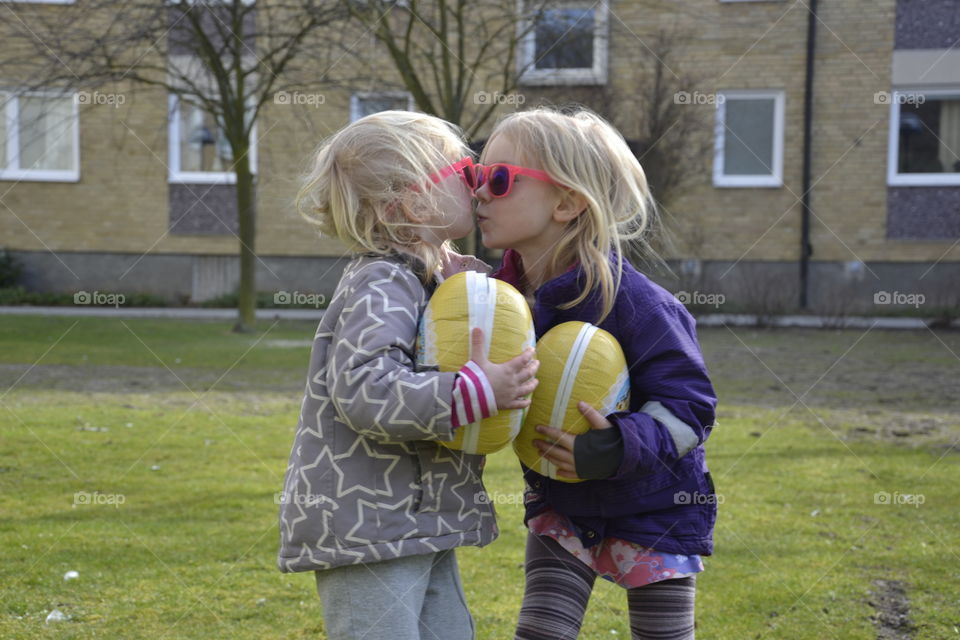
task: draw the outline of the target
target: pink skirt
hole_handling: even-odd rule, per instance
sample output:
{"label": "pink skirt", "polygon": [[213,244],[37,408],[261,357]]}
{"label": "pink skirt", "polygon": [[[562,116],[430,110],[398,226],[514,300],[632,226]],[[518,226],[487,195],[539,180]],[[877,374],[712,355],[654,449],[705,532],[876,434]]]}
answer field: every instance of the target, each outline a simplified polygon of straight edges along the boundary
{"label": "pink skirt", "polygon": [[585,548],[575,533],[571,524],[566,517],[549,508],[528,521],[528,530],[537,535],[549,536],[578,559],[590,567],[600,576],[625,588],[633,588],[664,580],[686,577],[704,571],[704,566],[700,555],[684,555],[664,553],[632,542],[616,538],[607,538],[589,548]]}

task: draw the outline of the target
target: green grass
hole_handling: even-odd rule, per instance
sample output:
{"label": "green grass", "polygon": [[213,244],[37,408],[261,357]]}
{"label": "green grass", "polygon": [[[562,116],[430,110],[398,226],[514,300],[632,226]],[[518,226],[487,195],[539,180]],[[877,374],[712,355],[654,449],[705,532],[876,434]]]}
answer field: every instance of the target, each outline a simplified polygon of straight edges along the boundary
{"label": "green grass", "polygon": [[42,364],[84,365],[167,366],[175,370],[182,368],[209,368],[222,372],[232,366],[255,370],[305,366],[307,349],[269,348],[270,343],[260,346],[264,340],[311,340],[317,323],[282,321],[259,321],[257,334],[240,334],[232,332],[230,323],[201,321],[183,322],[160,319],[85,318],[25,316],[0,317],[0,342],[3,346],[2,362],[30,364],[42,357]]}
{"label": "green grass", "polygon": [[[272,341],[310,339],[312,325],[263,323],[259,335],[233,335],[226,324],[163,321],[0,317],[0,394],[16,382],[0,403],[0,638],[323,638],[322,612],[309,574],[285,575],[275,569],[277,534],[275,493],[279,491],[299,407],[308,349]],[[707,450],[722,504],[715,534],[716,552],[698,582],[698,638],[874,639],[870,590],[875,579],[904,580],[918,640],[957,636],[960,569],[956,516],[960,458],[945,448],[958,437],[958,417],[951,404],[944,412],[935,385],[916,404],[891,407],[875,401],[913,383],[865,390],[844,383],[846,359],[819,383],[830,387],[823,403],[794,406],[794,396],[763,395],[763,407],[749,402],[751,392],[778,382],[746,349],[747,344],[781,377],[793,371],[799,395],[860,336],[859,332],[742,332],[702,331],[705,352],[724,402]],[[461,570],[481,639],[510,638],[522,594],[524,532],[517,497],[522,485],[512,453],[490,456],[484,478],[498,505],[501,538],[486,548],[459,551]],[[867,336],[847,357],[911,370],[904,343],[912,345],[915,357],[956,376],[959,363],[942,357],[945,348],[927,334],[878,333]],[[581,638],[628,638],[624,591],[601,580],[595,589]],[[919,424],[925,420],[940,426],[901,439],[857,428],[887,422]],[[924,495],[922,506],[876,504],[876,493]],[[77,491],[111,497],[123,504],[74,504]],[[104,376],[118,388],[106,392],[86,387],[93,376]],[[72,617],[68,622],[44,625],[46,614],[55,607]],[[133,371],[151,383],[130,389],[124,377]],[[209,392],[203,390],[241,358],[241,362]],[[797,365],[803,356],[822,359],[822,366]],[[162,366],[161,359],[194,391],[187,390]],[[78,580],[62,580],[68,570],[79,571]],[[727,359],[746,357],[732,372]],[[936,336],[955,347],[953,334]]]}

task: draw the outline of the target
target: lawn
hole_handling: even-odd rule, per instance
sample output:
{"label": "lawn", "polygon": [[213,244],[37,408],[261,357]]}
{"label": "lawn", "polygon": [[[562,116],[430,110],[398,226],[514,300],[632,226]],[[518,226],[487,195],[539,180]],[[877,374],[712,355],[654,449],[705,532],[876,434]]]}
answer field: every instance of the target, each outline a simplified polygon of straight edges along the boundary
{"label": "lawn", "polygon": [[[310,574],[286,575],[276,571],[276,502],[299,408],[313,325],[262,322],[258,334],[236,335],[224,323],[0,316],[0,638],[323,638],[322,614]],[[960,637],[960,531],[957,526],[960,456],[950,447],[960,435],[959,333],[944,332],[752,330],[719,328],[701,331],[704,351],[721,398],[719,423],[706,447],[721,503],[713,555],[698,582],[698,638],[873,639],[878,635],[876,616],[895,621],[895,610],[907,608],[912,631],[889,622],[883,637],[927,639]],[[510,638],[522,592],[523,531],[518,496],[521,484],[513,454],[502,452],[489,458],[484,478],[498,508],[501,537],[485,549],[463,549],[458,557],[481,639]],[[617,586],[597,584],[581,638],[628,638],[624,594]],[[46,625],[47,615],[56,608],[70,619]]]}

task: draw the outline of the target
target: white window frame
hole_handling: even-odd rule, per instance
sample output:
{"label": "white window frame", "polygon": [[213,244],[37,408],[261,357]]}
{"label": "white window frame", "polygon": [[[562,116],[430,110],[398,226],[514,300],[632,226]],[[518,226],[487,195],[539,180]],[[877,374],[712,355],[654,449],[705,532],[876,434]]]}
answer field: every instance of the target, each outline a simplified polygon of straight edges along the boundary
{"label": "white window frame", "polygon": [[414,111],[414,101],[411,93],[404,91],[376,91],[374,92],[356,92],[350,95],[350,113],[349,115],[351,123],[361,118],[360,103],[361,99],[378,98],[406,98],[407,104],[407,110]]}
{"label": "white window frame", "polygon": [[[715,137],[715,148],[713,168],[713,186],[723,188],[741,188],[745,187],[774,188],[783,186],[784,121],[785,117],[785,91],[781,89],[771,89],[769,90],[721,90],[716,93],[724,98],[717,100],[717,115]],[[726,134],[725,118],[727,100],[740,98],[753,99],[774,99],[772,170],[771,174],[746,175],[728,175],[724,173],[724,153]]]}
{"label": "white window frame", "polygon": [[[953,89],[933,88],[919,88],[915,89],[901,88],[892,90],[890,94],[890,125],[888,139],[888,157],[887,180],[888,186],[960,186],[960,173],[956,172],[942,173],[902,173],[898,172],[899,162],[899,150],[900,106],[901,96],[914,96],[921,94],[926,97],[935,98],[960,98],[960,88]],[[959,155],[960,150],[955,150]]]}
{"label": "white window frame", "polygon": [[[599,2],[566,2],[548,7],[554,9],[575,8],[594,9],[593,60],[593,68],[549,69],[539,69],[535,68],[536,44],[536,28],[531,26],[528,21],[518,22],[518,37],[522,36],[517,57],[517,70],[520,84],[534,86],[569,85],[606,85],[608,75],[609,8],[607,0],[599,0]],[[518,0],[522,12],[524,0]]]}
{"label": "white window frame", "polygon": [[[6,157],[0,169],[0,180],[34,181],[45,182],[80,182],[80,139],[79,132],[80,126],[77,93],[48,90],[40,90],[21,92],[0,90],[0,95],[7,96],[5,100],[6,104],[0,116],[5,118],[6,146]],[[46,97],[70,100],[72,107],[71,115],[73,122],[72,139],[73,147],[72,158],[74,169],[66,170],[32,169],[19,169],[20,140],[19,101],[20,96],[33,97]],[[17,168],[8,168],[15,164]]]}
{"label": "white window frame", "polygon": [[[179,103],[181,99],[175,94],[169,94],[168,99],[168,182],[172,184],[236,184],[236,175],[234,171],[220,172],[192,171],[181,171],[180,127],[181,123]],[[253,124],[250,136],[250,147],[249,156],[251,173],[257,174],[257,123]]]}

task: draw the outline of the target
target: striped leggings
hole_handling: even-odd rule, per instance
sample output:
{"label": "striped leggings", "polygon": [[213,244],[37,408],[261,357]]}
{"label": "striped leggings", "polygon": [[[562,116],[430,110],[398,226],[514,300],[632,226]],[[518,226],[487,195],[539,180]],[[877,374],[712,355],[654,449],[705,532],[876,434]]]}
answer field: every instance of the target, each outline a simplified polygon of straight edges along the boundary
{"label": "striped leggings", "polygon": [[[577,639],[596,575],[593,570],[564,549],[553,539],[528,533],[525,568],[526,584],[515,640],[564,640]],[[652,583],[641,587],[626,589],[632,640],[693,640],[694,634],[695,576]]]}

